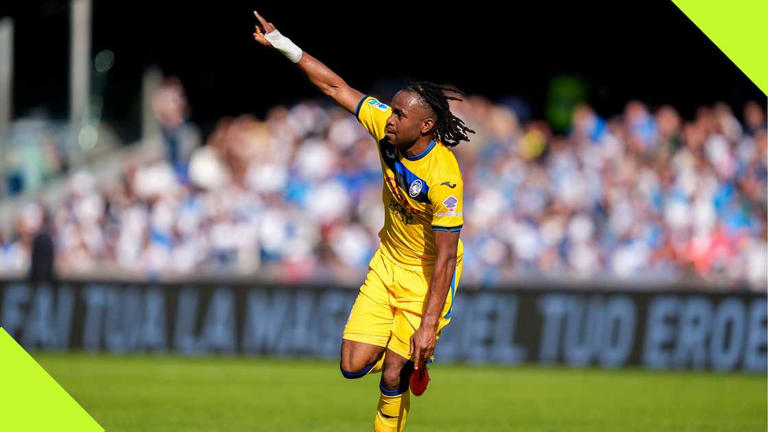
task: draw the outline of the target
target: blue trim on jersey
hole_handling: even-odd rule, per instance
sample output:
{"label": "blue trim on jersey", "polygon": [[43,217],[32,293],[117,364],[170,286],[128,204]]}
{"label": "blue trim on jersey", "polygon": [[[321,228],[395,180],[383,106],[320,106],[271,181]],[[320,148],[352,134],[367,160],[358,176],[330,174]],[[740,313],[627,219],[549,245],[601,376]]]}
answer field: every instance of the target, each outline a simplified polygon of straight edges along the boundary
{"label": "blue trim on jersey", "polygon": [[[418,202],[429,202],[428,193],[429,188],[426,182],[411,171],[400,162],[395,160],[394,169],[398,184],[405,192],[411,198]],[[419,193],[415,197],[410,194],[410,187],[415,181],[420,181],[422,185]]]}
{"label": "blue trim on jersey", "polygon": [[463,224],[462,226],[454,227],[452,227],[432,226],[433,231],[442,231],[457,232],[462,230]]}
{"label": "blue trim on jersey", "polygon": [[[386,138],[382,138],[379,142],[379,146],[380,154],[386,165],[388,167],[393,171],[395,171],[394,164],[397,157],[396,148],[388,142]],[[391,157],[386,154],[388,149],[391,155]]]}
{"label": "blue trim on jersey", "polygon": [[364,95],[360,101],[358,103],[355,110],[355,116],[359,118],[359,113],[364,101],[369,97],[368,95]]}
{"label": "blue trim on jersey", "polygon": [[[427,182],[416,175],[401,163],[397,158],[396,148],[383,138],[379,143],[380,154],[385,163],[394,173],[396,182],[406,195],[417,202],[429,203],[428,193],[429,189]],[[420,192],[416,197],[410,196],[410,186],[417,180],[421,181],[422,185]],[[387,156],[387,149],[394,157],[394,158]]]}
{"label": "blue trim on jersey", "polygon": [[455,297],[455,287],[456,273],[458,266],[454,269],[454,274],[452,279],[450,288],[451,300],[451,305],[449,308],[449,310],[444,317],[445,318],[450,318]]}
{"label": "blue trim on jersey", "polygon": [[404,391],[399,388],[395,389],[388,389],[384,387],[383,383],[380,382],[380,389],[381,393],[387,396],[396,396],[406,392],[408,389],[408,387],[405,387]]}
{"label": "blue trim on jersey", "polygon": [[355,372],[350,372],[343,369],[340,363],[340,370],[342,374],[345,378],[352,379],[354,379],[362,377],[366,375],[372,368],[376,363],[377,362],[375,362],[366,366],[363,370]]}
{"label": "blue trim on jersey", "polygon": [[428,154],[435,146],[435,142],[433,139],[428,146],[422,152],[417,155],[413,156],[409,156],[405,155],[406,159],[413,161],[418,160],[422,158]]}

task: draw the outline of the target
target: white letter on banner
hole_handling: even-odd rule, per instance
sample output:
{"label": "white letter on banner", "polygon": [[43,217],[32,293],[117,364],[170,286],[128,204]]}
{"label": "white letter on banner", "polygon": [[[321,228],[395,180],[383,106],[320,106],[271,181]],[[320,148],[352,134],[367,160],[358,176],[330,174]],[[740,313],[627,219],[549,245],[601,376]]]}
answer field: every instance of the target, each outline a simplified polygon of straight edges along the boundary
{"label": "white letter on banner", "polygon": [[495,309],[496,295],[489,293],[477,294],[472,310],[472,318],[465,330],[465,339],[468,347],[465,351],[467,358],[470,362],[477,363],[487,362],[490,358],[490,346],[492,343],[492,317]]}
{"label": "white letter on banner", "polygon": [[593,355],[599,351],[600,336],[602,324],[602,299],[598,296],[592,296],[588,298],[580,295],[568,296],[566,304],[566,321],[564,344],[565,361],[571,366],[578,367],[586,366],[592,361]]}
{"label": "white letter on banner", "polygon": [[526,350],[514,343],[516,325],[517,321],[518,301],[516,296],[503,294],[498,296],[495,303],[496,315],[496,321],[494,327],[494,331],[493,342],[491,348],[491,360],[507,364],[518,364],[526,360]]}
{"label": "white letter on banner", "polygon": [[22,304],[29,301],[30,291],[28,285],[14,283],[7,286],[4,291],[4,295],[2,313],[0,317],[0,323],[12,337],[17,338],[16,333],[22,329],[24,321],[24,314],[21,309]]}
{"label": "white letter on banner", "polygon": [[752,301],[749,308],[748,338],[744,362],[744,369],[753,372],[758,372],[765,373],[767,365],[766,348],[766,340],[768,336],[766,329],[768,317],[768,312],[765,298],[757,298]]}
{"label": "white letter on banner", "polygon": [[116,285],[110,287],[105,293],[105,309],[104,336],[106,348],[109,352],[114,353],[132,352],[138,349],[141,326],[141,294],[139,288],[135,286],[122,286]]}
{"label": "white letter on banner", "polygon": [[542,363],[551,363],[557,361],[558,355],[563,317],[565,313],[565,304],[567,297],[563,295],[544,295],[539,301],[539,309],[542,315],[542,331],[539,354],[539,361]]}
{"label": "white letter on banner", "polygon": [[55,337],[53,331],[54,324],[52,323],[54,317],[53,308],[54,299],[51,288],[46,284],[38,284],[31,301],[29,313],[25,322],[24,331],[21,340],[23,346],[27,349],[46,348],[54,342]]}
{"label": "white letter on banner", "polygon": [[602,349],[600,355],[600,364],[605,367],[613,368],[623,366],[626,362],[632,350],[634,339],[636,320],[636,311],[634,303],[629,296],[622,295],[617,296],[612,296],[606,303],[603,308],[603,340]]}
{"label": "white letter on banner", "polygon": [[235,352],[236,344],[234,306],[234,294],[230,288],[222,287],[218,287],[213,292],[210,299],[204,321],[200,340],[201,350],[204,352],[216,352],[220,353],[231,354]]}
{"label": "white letter on banner", "polygon": [[742,301],[737,298],[728,298],[720,303],[716,309],[710,345],[710,353],[713,368],[717,370],[728,371],[735,368],[741,356],[745,333],[745,321],[746,317],[745,308]]}
{"label": "white letter on banner", "polygon": [[198,288],[194,287],[184,287],[179,291],[176,315],[177,313],[174,331],[174,347],[176,351],[182,354],[198,354],[197,341],[194,333],[197,314],[198,300]]}
{"label": "white letter on banner", "polygon": [[312,328],[315,335],[315,340],[312,344],[316,345],[315,351],[317,355],[330,358],[335,358],[338,354],[342,336],[342,331],[354,301],[354,297],[351,292],[343,291],[333,290],[331,291],[325,291],[320,294],[320,298],[316,313],[312,314],[314,318]]}
{"label": "white letter on banner", "polygon": [[644,352],[643,359],[645,366],[654,369],[665,369],[670,367],[670,357],[668,345],[673,343],[674,328],[666,319],[677,316],[679,302],[677,298],[672,296],[659,296],[652,299],[649,303],[647,317]]}
{"label": "white letter on banner", "polygon": [[148,351],[161,352],[167,350],[166,307],[164,294],[162,290],[156,287],[148,287],[144,296],[144,305],[141,326],[141,346]]}
{"label": "white letter on banner", "polygon": [[712,318],[712,307],[711,302],[708,298],[701,296],[689,297],[683,304],[678,329],[677,344],[672,361],[675,368],[685,368],[690,366],[695,369],[701,369],[705,367],[707,362],[706,340],[711,328]]}
{"label": "white letter on banner", "polygon": [[250,354],[274,354],[277,350],[281,332],[282,322],[288,313],[289,296],[284,290],[269,291],[262,289],[254,289],[249,292],[246,306],[243,345],[243,352]]}
{"label": "white letter on banner", "polygon": [[105,303],[105,293],[108,288],[102,285],[87,285],[83,290],[82,294],[84,298],[86,308],[85,313],[83,336],[83,349],[90,351],[98,351],[101,347],[101,330],[103,327],[103,311]]}

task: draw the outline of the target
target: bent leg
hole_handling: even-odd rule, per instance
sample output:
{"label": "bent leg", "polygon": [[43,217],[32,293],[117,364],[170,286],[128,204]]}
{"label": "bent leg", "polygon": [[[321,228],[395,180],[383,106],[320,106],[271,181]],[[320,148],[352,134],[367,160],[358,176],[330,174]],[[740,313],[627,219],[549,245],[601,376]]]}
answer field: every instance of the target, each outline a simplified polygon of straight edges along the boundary
{"label": "bent leg", "polygon": [[348,378],[358,378],[367,374],[380,371],[384,351],[390,339],[394,316],[393,310],[389,304],[387,281],[391,279],[388,269],[381,265],[380,260],[375,257],[371,262],[370,268],[365,283],[361,287],[344,329],[341,350],[341,359],[340,366],[343,375]]}
{"label": "bent leg", "polygon": [[361,292],[355,302],[344,330],[341,348],[341,356],[340,367],[343,376],[347,378],[359,378],[367,374],[381,371],[382,367],[385,349],[389,341],[394,317],[391,308],[385,304],[378,303],[369,296]]}
{"label": "bent leg", "polygon": [[384,347],[343,339],[341,347],[341,356],[340,367],[342,375],[346,378],[350,379],[359,378],[368,374],[376,372],[381,369],[380,365],[377,371],[376,365],[383,363],[384,353]]}
{"label": "bent leg", "polygon": [[384,359],[383,371],[380,385],[383,392],[392,393],[402,393],[408,390],[408,384],[410,376],[413,370],[413,362],[403,357],[390,349],[387,349]]}

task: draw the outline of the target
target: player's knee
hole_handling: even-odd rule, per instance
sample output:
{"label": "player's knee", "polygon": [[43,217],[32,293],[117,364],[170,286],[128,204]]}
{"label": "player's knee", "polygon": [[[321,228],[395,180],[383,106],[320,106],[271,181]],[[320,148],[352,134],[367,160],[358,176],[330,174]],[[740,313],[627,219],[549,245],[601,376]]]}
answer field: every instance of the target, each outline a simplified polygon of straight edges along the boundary
{"label": "player's knee", "polygon": [[340,363],[340,371],[343,377],[349,379],[353,379],[360,378],[368,373],[375,363],[365,364],[357,363],[343,357]]}
{"label": "player's knee", "polygon": [[409,361],[401,366],[389,365],[385,365],[382,375],[380,386],[383,392],[386,390],[391,391],[396,390],[401,393],[408,389],[408,387],[410,376],[413,371],[413,362]]}
{"label": "player's knee", "polygon": [[401,368],[391,368],[388,370],[384,370],[380,383],[380,389],[383,394],[390,395],[398,395],[408,391],[410,375],[413,369],[410,361]]}
{"label": "player's knee", "polygon": [[399,369],[390,368],[386,369],[382,372],[381,384],[385,387],[389,389],[394,389],[399,387],[401,382],[401,375]]}
{"label": "player's knee", "polygon": [[368,363],[364,363],[358,356],[349,355],[345,355],[342,351],[340,362],[340,367],[341,371],[353,372],[358,371],[366,367]]}

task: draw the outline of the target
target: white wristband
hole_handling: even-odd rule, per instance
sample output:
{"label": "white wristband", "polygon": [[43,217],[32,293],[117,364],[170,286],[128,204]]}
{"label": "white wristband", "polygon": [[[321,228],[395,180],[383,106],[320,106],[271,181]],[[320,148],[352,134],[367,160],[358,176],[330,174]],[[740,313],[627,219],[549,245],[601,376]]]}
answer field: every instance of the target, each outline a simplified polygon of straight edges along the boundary
{"label": "white wristband", "polygon": [[276,49],[283,53],[288,59],[294,63],[300,62],[303,52],[301,48],[300,48],[288,38],[284,36],[276,29],[264,35],[266,40]]}

